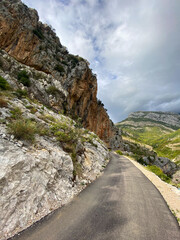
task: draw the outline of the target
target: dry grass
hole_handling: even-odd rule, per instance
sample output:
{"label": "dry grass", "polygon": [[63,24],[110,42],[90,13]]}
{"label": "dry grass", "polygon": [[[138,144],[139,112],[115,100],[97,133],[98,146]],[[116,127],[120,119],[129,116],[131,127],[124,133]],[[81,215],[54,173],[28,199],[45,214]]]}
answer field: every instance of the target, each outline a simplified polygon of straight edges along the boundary
{"label": "dry grass", "polygon": [[8,105],[8,103],[6,99],[2,97],[0,97],[0,106],[1,108],[9,106]]}

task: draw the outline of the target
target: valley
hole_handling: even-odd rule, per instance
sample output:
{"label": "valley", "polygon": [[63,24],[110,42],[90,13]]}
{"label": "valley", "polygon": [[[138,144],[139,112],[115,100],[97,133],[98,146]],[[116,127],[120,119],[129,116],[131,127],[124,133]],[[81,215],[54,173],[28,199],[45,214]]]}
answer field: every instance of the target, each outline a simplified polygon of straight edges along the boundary
{"label": "valley", "polygon": [[122,129],[123,135],[126,138],[132,139],[134,141],[141,144],[145,144],[149,146],[161,157],[166,157],[178,163],[180,159],[180,119],[180,115],[174,113],[152,112],[138,112],[130,115],[128,118],[121,122],[115,125]]}

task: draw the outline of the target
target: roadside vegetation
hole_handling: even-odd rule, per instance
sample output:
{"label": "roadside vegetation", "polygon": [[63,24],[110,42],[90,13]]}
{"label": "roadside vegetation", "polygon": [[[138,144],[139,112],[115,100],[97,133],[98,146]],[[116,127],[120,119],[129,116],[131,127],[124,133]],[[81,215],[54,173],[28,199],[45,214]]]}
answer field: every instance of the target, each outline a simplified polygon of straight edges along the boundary
{"label": "roadside vegetation", "polygon": [[171,178],[169,177],[165,174],[163,172],[160,168],[154,165],[149,165],[145,167],[147,168],[145,169],[147,169],[152,172],[156,174],[160,179],[168,183],[171,183]]}
{"label": "roadside vegetation", "polygon": [[0,77],[0,89],[3,90],[9,90],[10,88],[10,86],[8,82],[1,76]]}
{"label": "roadside vegetation", "polygon": [[120,150],[116,150],[116,153],[120,155],[124,155],[123,154]]}

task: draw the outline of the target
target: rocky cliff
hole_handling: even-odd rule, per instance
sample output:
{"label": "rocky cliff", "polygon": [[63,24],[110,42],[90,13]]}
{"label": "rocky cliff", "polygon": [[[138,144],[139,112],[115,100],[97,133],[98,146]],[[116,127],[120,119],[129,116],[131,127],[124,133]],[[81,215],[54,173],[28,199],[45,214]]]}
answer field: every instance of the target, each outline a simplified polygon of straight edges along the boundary
{"label": "rocky cliff", "polygon": [[[109,158],[109,152],[107,148],[97,135],[83,128],[78,120],[76,122],[71,118],[44,105],[35,97],[39,95],[44,95],[44,101],[53,103],[53,99],[61,96],[65,98],[68,94],[57,80],[50,75],[20,63],[1,49],[0,54],[0,154],[0,213],[0,239],[6,239],[16,233],[29,226],[33,223],[57,208],[67,203],[87,185],[94,180],[100,175],[107,163]],[[48,94],[53,92],[52,81],[58,88],[58,96]],[[29,88],[23,85],[30,85]]]}
{"label": "rocky cliff", "polygon": [[[57,110],[63,110],[65,113],[70,114],[74,117],[80,117],[84,126],[90,130],[98,134],[99,137],[107,143],[109,147],[116,148],[121,147],[121,137],[115,126],[113,124],[104,108],[97,100],[97,79],[88,66],[88,62],[80,57],[69,54],[66,48],[62,46],[59,39],[51,28],[51,27],[40,22],[36,10],[30,9],[19,0],[2,0],[0,3],[0,47],[6,51],[10,55],[20,62],[50,75],[51,83],[56,89],[54,87],[55,96],[52,101],[49,101],[49,97],[45,97],[38,92],[32,92],[41,102],[52,107]],[[60,85],[64,92],[66,92],[66,96],[59,90],[58,85]]]}

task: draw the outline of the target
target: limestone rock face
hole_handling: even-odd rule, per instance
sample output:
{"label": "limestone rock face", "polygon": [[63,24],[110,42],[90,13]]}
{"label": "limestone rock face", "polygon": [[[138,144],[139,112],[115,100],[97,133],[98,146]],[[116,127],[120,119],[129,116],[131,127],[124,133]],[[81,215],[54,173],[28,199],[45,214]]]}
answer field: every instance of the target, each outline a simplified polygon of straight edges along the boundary
{"label": "limestone rock face", "polygon": [[[38,102],[33,102],[27,98],[18,99],[15,95],[3,97],[8,103],[5,107],[1,107],[0,122],[0,213],[0,239],[5,239],[26,228],[55,209],[67,203],[87,185],[99,176],[108,162],[109,156],[109,152],[107,148],[99,138],[93,133],[88,131],[83,128],[76,128],[76,123],[68,117],[50,110]],[[72,158],[72,151],[68,152],[63,146],[64,142],[50,132],[37,132],[33,144],[23,139],[19,139],[11,133],[8,126],[16,122],[16,119],[12,118],[12,111],[19,108],[21,112],[21,118],[36,123],[36,126],[48,130],[58,126],[62,127],[61,132],[64,133],[63,128],[81,132],[77,141],[77,144],[71,140],[71,145],[74,144],[74,153],[75,159]],[[79,167],[80,174],[78,175],[76,166]],[[12,78],[8,77],[9,82],[13,82]],[[74,173],[76,170],[76,178]]]}
{"label": "limestone rock face", "polygon": [[57,143],[50,142],[41,137],[38,141],[40,145],[39,149],[24,147],[13,140],[9,141],[8,135],[0,133],[0,193],[1,197],[0,202],[1,215],[0,216],[0,239],[5,239],[10,236],[25,228],[49,213],[53,210],[65,204],[71,200],[73,196],[80,192],[82,189],[82,183],[86,184],[96,179],[96,177],[100,174],[102,167],[105,163],[105,159],[108,158],[107,149],[100,144],[96,147],[92,147],[91,144],[85,144],[84,151],[80,158],[84,171],[83,179],[77,184],[72,181],[73,177],[73,163],[71,157],[59,147]]}
{"label": "limestone rock face", "polygon": [[[97,81],[96,77],[89,68],[87,61],[78,56],[74,56],[68,53],[67,49],[61,45],[60,41],[50,26],[41,23],[35,10],[29,8],[20,1],[16,0],[2,0],[0,3],[0,48],[5,50],[10,55],[20,62],[50,75],[59,83],[68,94],[63,101],[57,90],[55,102],[53,101],[57,110],[63,110],[68,113],[80,117],[84,126],[95,133],[111,147],[118,148],[121,144],[121,136],[118,137],[120,142],[117,141],[117,131],[102,105],[99,105],[97,99]],[[44,97],[40,100],[44,101]],[[47,103],[51,105],[50,101]]]}

